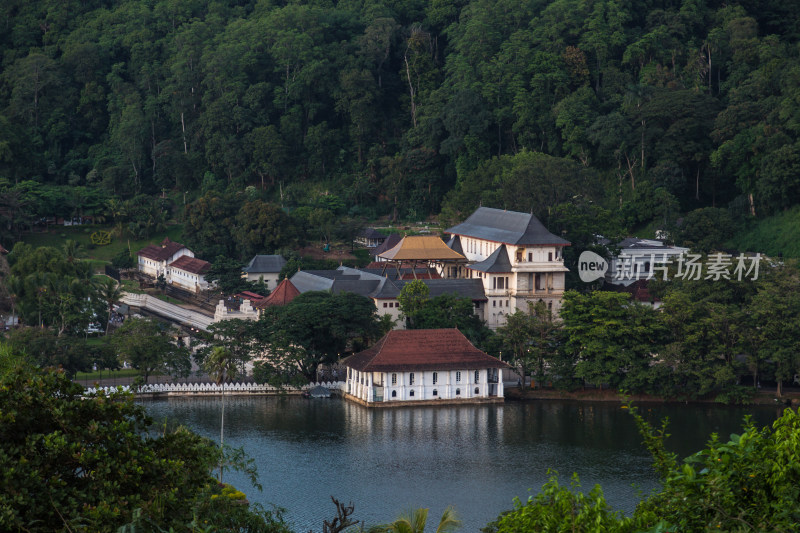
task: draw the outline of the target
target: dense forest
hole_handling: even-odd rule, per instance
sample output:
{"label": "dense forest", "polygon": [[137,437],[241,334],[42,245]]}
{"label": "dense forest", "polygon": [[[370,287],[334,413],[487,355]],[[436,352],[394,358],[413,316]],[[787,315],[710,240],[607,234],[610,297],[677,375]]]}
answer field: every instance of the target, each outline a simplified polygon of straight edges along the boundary
{"label": "dense forest", "polygon": [[[800,21],[790,3],[777,0],[402,0],[368,1],[126,0],[38,1],[8,0],[0,4],[0,204],[9,228],[20,230],[42,216],[88,214],[116,219],[114,203],[144,195],[171,196],[178,209],[199,199],[242,205],[236,194],[302,210],[300,220],[324,228],[326,218],[383,216],[416,220],[441,213],[444,223],[464,216],[479,204],[533,212],[549,221],[551,207],[578,199],[609,211],[626,231],[655,221],[664,228],[696,208],[724,207],[734,220],[780,212],[800,200]],[[136,200],[134,206],[158,220],[159,204]]]}

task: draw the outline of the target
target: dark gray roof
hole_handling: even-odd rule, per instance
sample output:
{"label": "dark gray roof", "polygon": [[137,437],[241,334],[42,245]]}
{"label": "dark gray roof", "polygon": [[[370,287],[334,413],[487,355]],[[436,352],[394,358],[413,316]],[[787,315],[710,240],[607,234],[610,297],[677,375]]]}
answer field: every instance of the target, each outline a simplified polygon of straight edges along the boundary
{"label": "dark gray roof", "polygon": [[253,274],[260,273],[279,273],[287,261],[280,255],[256,255],[243,270],[244,272]]}
{"label": "dark gray roof", "polygon": [[480,262],[468,266],[467,268],[478,271],[489,273],[507,273],[512,272],[512,269],[505,243],[496,249],[488,258]]}
{"label": "dark gray roof", "polygon": [[[291,281],[300,293],[311,291],[351,292],[372,298],[386,299],[391,298],[396,298],[403,286],[414,280],[394,280],[366,271],[345,267],[340,267],[336,270],[299,271],[291,277]],[[428,286],[430,298],[446,294],[453,294],[462,298],[468,298],[474,301],[487,301],[481,279],[424,279],[423,282]]]}
{"label": "dark gray roof", "polygon": [[323,272],[333,272],[331,271],[299,271],[290,278],[290,280],[300,293],[312,291],[317,291],[330,290],[333,284],[333,277],[329,277],[319,274]]}
{"label": "dark gray roof", "polygon": [[[484,289],[483,282],[481,279],[422,279],[423,283],[429,288],[429,296],[432,298],[446,294],[452,294],[461,298],[468,298],[472,300],[485,301],[487,300]],[[395,281],[401,290],[404,285],[414,280]]]}
{"label": "dark gray roof", "polygon": [[453,250],[463,255],[464,253],[461,243],[459,235],[453,235],[449,241],[447,242],[447,246]]}
{"label": "dark gray roof", "polygon": [[513,245],[570,245],[569,241],[556,236],[549,232],[539,220],[531,214],[516,212],[484,207],[480,207],[462,223],[446,230],[446,233]]}
{"label": "dark gray roof", "polygon": [[408,274],[415,274],[422,276],[427,275],[429,271],[428,267],[406,268],[397,268],[392,263],[387,262],[383,263],[387,268],[368,268],[360,269],[364,272],[380,275],[382,277],[386,277],[391,280],[398,280]]}
{"label": "dark gray roof", "polygon": [[334,280],[331,290],[334,293],[338,293],[347,292],[362,295],[360,296],[372,297],[372,293],[378,288],[380,281],[371,279],[359,279],[340,279]]}
{"label": "dark gray roof", "polygon": [[377,247],[370,251],[370,255],[375,256],[391,249],[399,243],[402,238],[399,234],[391,234]]}
{"label": "dark gray roof", "polygon": [[383,278],[379,285],[373,293],[371,297],[378,299],[396,299],[400,292],[400,289],[395,282],[387,278]]}

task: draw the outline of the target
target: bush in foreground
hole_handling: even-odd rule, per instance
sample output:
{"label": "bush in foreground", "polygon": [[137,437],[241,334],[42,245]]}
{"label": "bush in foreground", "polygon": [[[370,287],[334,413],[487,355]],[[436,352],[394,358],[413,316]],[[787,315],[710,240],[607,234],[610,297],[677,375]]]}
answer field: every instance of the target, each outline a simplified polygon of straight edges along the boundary
{"label": "bush in foreground", "polygon": [[732,434],[727,442],[720,441],[717,435],[713,435],[704,449],[679,462],[676,456],[665,449],[666,421],[656,430],[642,418],[634,408],[630,408],[646,444],[654,459],[654,466],[662,479],[662,489],[641,502],[629,519],[609,510],[600,487],[596,486],[587,496],[577,491],[577,478],[573,478],[572,488],[559,485],[555,477],[551,478],[538,495],[530,497],[526,503],[515,500],[515,507],[484,528],[484,533],[561,532],[646,532],[650,533],[723,531],[728,532],[762,531],[779,532],[800,532],[800,416],[796,410],[786,409],[781,417],[770,426],[759,430],[747,418],[741,435]]}
{"label": "bush in foreground", "polygon": [[69,380],[63,372],[10,365],[0,371],[0,530],[40,532],[67,531],[75,532],[134,531],[226,531],[288,533],[279,513],[271,513],[247,504],[241,494],[217,483],[210,472],[223,459],[223,453],[210,441],[183,429],[153,431],[152,422],[129,395],[117,394],[83,398],[83,388]]}

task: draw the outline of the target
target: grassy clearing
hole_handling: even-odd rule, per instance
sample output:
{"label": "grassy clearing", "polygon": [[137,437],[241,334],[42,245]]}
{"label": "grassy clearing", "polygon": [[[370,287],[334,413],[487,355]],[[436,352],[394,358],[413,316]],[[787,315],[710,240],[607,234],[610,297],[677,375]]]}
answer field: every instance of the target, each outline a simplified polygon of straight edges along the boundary
{"label": "grassy clearing", "polygon": [[108,370],[88,372],[80,372],[76,373],[75,379],[78,380],[106,379],[135,377],[139,375],[139,371],[135,369],[122,369],[118,370]]}
{"label": "grassy clearing", "polygon": [[800,258],[800,206],[799,206],[763,219],[749,221],[745,226],[729,243],[729,247],[745,252],[759,252],[772,257],[777,257],[781,254],[786,258]]}
{"label": "grassy clearing", "polygon": [[134,280],[122,280],[121,282],[122,288],[125,292],[138,294],[142,294],[145,292],[139,288],[139,283]]}
{"label": "grassy clearing", "polygon": [[69,239],[73,240],[83,247],[86,259],[90,260],[96,268],[100,268],[123,250],[128,249],[134,254],[146,245],[160,243],[166,236],[175,241],[181,241],[183,237],[183,225],[177,224],[169,227],[166,231],[155,234],[149,239],[137,240],[130,237],[127,233],[123,233],[122,238],[112,233],[112,240],[110,244],[103,246],[96,246],[91,243],[91,234],[96,231],[101,230],[111,231],[112,227],[108,225],[60,226],[51,226],[47,232],[26,234],[22,236],[22,241],[37,247],[48,246],[59,248]]}

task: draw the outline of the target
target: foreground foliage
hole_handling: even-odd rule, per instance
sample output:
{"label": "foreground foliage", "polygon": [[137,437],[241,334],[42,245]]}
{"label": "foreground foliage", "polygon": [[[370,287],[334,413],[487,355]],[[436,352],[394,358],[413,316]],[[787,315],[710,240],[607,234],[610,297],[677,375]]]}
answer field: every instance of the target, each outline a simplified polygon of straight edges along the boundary
{"label": "foreground foliage", "polygon": [[71,382],[63,372],[34,370],[15,364],[7,346],[5,363],[0,369],[0,530],[40,532],[65,531],[114,531],[127,524],[127,531],[197,531],[200,524],[204,531],[288,532],[279,515],[248,506],[242,494],[216,482],[209,472],[224,459],[222,452],[209,441],[184,429],[153,431],[152,422],[128,395],[101,395],[88,399],[82,398],[83,388]]}
{"label": "foreground foliage", "polygon": [[664,447],[667,421],[657,431],[631,407],[625,406],[631,410],[646,444],[654,459],[654,467],[661,477],[663,489],[639,503],[632,517],[624,517],[609,510],[600,487],[596,486],[586,495],[576,491],[579,485],[575,476],[571,487],[560,486],[555,475],[535,497],[530,497],[525,504],[516,499],[514,509],[504,514],[484,529],[485,532],[508,533],[539,531],[597,532],[602,531],[619,533],[639,531],[658,532],[678,531],[687,533],[709,531],[743,532],[755,531],[791,532],[800,530],[800,413],[788,408],[771,427],[759,429],[747,418],[741,435],[732,434],[726,443],[714,433],[705,448],[681,461]]}

